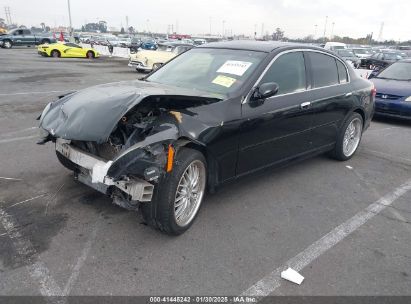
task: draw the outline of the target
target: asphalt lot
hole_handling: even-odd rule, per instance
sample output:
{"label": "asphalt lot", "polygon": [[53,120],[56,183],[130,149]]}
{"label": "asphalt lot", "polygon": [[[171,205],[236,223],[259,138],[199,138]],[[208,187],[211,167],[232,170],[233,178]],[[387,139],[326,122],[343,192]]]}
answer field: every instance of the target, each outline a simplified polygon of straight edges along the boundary
{"label": "asphalt lot", "polygon": [[[141,216],[112,205],[109,199],[74,181],[70,173],[57,162],[52,144],[36,145],[36,118],[46,104],[62,93],[106,82],[134,79],[139,76],[127,67],[127,60],[104,57],[97,60],[77,59],[55,59],[41,57],[32,49],[0,49],[0,197],[0,295],[33,295],[48,294],[81,295],[239,295],[274,271],[274,278],[267,281],[269,293],[280,295],[411,295],[411,125],[400,121],[376,120],[364,135],[360,149],[354,158],[347,162],[337,162],[323,155],[282,169],[272,170],[248,177],[221,189],[218,193],[207,196],[196,222],[188,232],[179,237],[166,236],[142,224]],[[376,202],[384,207],[379,213],[371,211],[365,222],[328,248],[313,246],[315,254],[304,255],[304,261],[298,260],[299,255],[322,238]],[[275,269],[286,268],[294,256],[298,261],[305,281],[299,286],[280,279]]]}

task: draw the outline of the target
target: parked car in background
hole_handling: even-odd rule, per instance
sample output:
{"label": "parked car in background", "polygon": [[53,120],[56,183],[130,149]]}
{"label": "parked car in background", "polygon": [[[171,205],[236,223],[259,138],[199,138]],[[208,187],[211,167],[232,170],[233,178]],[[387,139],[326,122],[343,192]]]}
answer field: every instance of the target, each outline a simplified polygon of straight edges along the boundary
{"label": "parked car in background", "polygon": [[63,43],[45,44],[38,46],[38,53],[43,56],[49,57],[53,57],[58,58],[58,57],[67,58],[86,58],[93,59],[99,57],[99,53],[95,50],[91,48],[84,48],[77,44],[67,42]]}
{"label": "parked car in background", "polygon": [[[61,35],[63,35],[63,38],[64,42],[70,42],[70,33],[66,32],[54,32],[52,33],[53,37],[56,37],[56,40],[60,40]],[[79,43],[81,42],[80,35],[73,33],[73,38],[75,43]]]}
{"label": "parked car in background", "polygon": [[355,56],[356,56],[360,58],[369,58],[373,53],[372,51],[371,53],[371,49],[367,48],[353,48],[351,49]]}
{"label": "parked car in background", "polygon": [[128,66],[134,68],[140,72],[148,72],[158,68],[162,66],[162,65],[176,56],[194,47],[193,45],[189,44],[185,44],[177,42],[170,42],[168,43],[158,44],[157,50],[141,50],[134,54],[130,54]]}
{"label": "parked car in background", "polygon": [[384,51],[379,53],[374,54],[368,58],[365,58],[361,59],[361,67],[364,67],[368,69],[373,70],[377,68],[379,69],[383,69],[387,66],[399,60],[403,59],[403,58],[399,52],[391,51],[392,50],[388,51]]}
{"label": "parked car in background", "polygon": [[130,44],[129,49],[130,47],[130,53],[136,53],[141,46],[142,42],[140,38],[134,37],[132,38],[131,39]]}
{"label": "parked car in background", "polygon": [[336,42],[328,42],[324,45],[324,49],[333,51],[341,49],[346,49],[347,47],[348,46],[344,43]]}
{"label": "parked car in background", "polygon": [[361,63],[361,59],[355,55],[353,51],[350,49],[340,49],[335,51],[335,53],[339,55],[342,58],[348,63],[354,67],[357,68],[359,68]]}
{"label": "parked car in background", "polygon": [[195,45],[197,46],[205,44],[208,42],[204,39],[195,39],[193,40],[194,44]]}
{"label": "parked car in background", "polygon": [[11,48],[14,46],[33,46],[41,44],[49,43],[53,43],[57,41],[49,33],[41,34],[33,34],[31,30],[27,29],[14,29],[9,31],[6,35],[0,35],[0,46],[4,48]]}
{"label": "parked car in background", "polygon": [[142,42],[140,47],[145,50],[156,50],[157,48],[157,43],[154,39],[148,38],[144,38],[143,37]]}
{"label": "parked car in background", "polygon": [[377,90],[375,102],[376,106],[375,111],[375,115],[383,116],[403,118],[411,120],[411,59],[406,59],[395,62],[375,75],[373,75],[370,79],[374,84]]}
{"label": "parked car in background", "polygon": [[113,202],[128,209],[141,210],[146,223],[166,233],[177,235],[186,231],[194,223],[207,189],[213,191],[219,186],[251,173],[270,167],[278,167],[291,162],[328,152],[341,161],[349,160],[355,154],[364,132],[370,124],[374,108],[374,89],[372,83],[359,77],[344,61],[331,52],[311,46],[282,43],[250,41],[233,41],[208,44],[194,48],[175,58],[142,80],[104,84],[68,94],[47,105],[40,117],[41,143],[54,141],[57,156],[61,163],[73,172],[77,180],[113,198]]}
{"label": "parked car in background", "polygon": [[406,56],[407,57],[411,57],[411,46],[398,46],[397,49],[398,51],[403,52]]}
{"label": "parked car in background", "polygon": [[81,35],[79,36],[80,42],[88,44],[90,43],[90,40],[92,36],[90,35],[79,34]]}

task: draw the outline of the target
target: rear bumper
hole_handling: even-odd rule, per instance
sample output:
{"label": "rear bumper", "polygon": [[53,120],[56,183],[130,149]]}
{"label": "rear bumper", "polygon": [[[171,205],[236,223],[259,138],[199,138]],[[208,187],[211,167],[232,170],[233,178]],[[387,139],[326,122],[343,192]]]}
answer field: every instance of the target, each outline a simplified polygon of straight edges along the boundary
{"label": "rear bumper", "polygon": [[376,97],[375,108],[375,114],[379,116],[395,117],[400,118],[411,119],[411,102],[397,101],[388,101],[383,99],[377,98]]}
{"label": "rear bumper", "polygon": [[113,161],[106,161],[95,156],[87,153],[71,145],[69,140],[56,139],[55,150],[72,162],[80,167],[80,172],[76,172],[76,178],[84,184],[102,193],[107,195],[112,192],[113,188],[117,188],[128,195],[131,201],[146,202],[150,202],[153,196],[154,186],[146,181],[134,177],[121,180],[115,180],[106,175]]}
{"label": "rear bumper", "polygon": [[42,51],[38,51],[38,53],[39,55],[47,57],[48,55],[46,52]]}

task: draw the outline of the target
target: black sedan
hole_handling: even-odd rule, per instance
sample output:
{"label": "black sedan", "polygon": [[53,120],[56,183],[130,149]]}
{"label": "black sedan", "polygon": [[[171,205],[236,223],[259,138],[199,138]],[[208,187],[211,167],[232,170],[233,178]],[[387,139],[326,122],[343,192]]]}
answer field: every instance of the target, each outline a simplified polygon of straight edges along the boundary
{"label": "black sedan", "polygon": [[402,60],[392,64],[384,70],[376,74],[377,75],[372,74],[372,78],[371,80],[375,85],[377,89],[375,105],[376,104],[375,114],[379,116],[385,116],[395,118],[401,118],[411,120],[411,59],[407,60]]}
{"label": "black sedan", "polygon": [[399,52],[390,51],[388,52],[381,52],[373,54],[371,57],[367,58],[361,59],[361,66],[371,70],[378,69],[382,69],[395,62],[399,60],[404,59],[403,58]]}
{"label": "black sedan", "polygon": [[73,171],[77,180],[113,198],[113,202],[128,209],[140,208],[147,223],[169,234],[181,234],[191,226],[197,214],[207,190],[214,191],[219,186],[260,169],[279,166],[328,151],[338,160],[349,160],[358,148],[363,132],[369,126],[374,110],[374,88],[371,82],[356,76],[353,70],[338,56],[321,48],[291,44],[236,41],[238,42],[211,43],[192,49],[175,58],[142,80],[104,84],[69,94],[47,105],[39,119],[43,135],[40,143],[54,141],[57,156],[62,164]]}

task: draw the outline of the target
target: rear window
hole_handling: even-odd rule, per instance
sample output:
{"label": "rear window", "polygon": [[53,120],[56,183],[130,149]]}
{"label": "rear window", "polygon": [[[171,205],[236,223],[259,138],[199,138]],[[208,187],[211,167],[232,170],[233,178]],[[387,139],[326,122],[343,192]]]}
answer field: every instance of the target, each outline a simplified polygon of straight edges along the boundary
{"label": "rear window", "polygon": [[340,84],[347,83],[348,81],[348,77],[346,68],[343,63],[338,60],[336,60],[337,64],[339,78],[339,82]]}
{"label": "rear window", "polygon": [[331,56],[325,54],[313,52],[308,52],[307,55],[311,63],[311,69],[312,75],[313,87],[316,88],[338,84],[339,82],[339,74],[337,68],[336,60]]}

